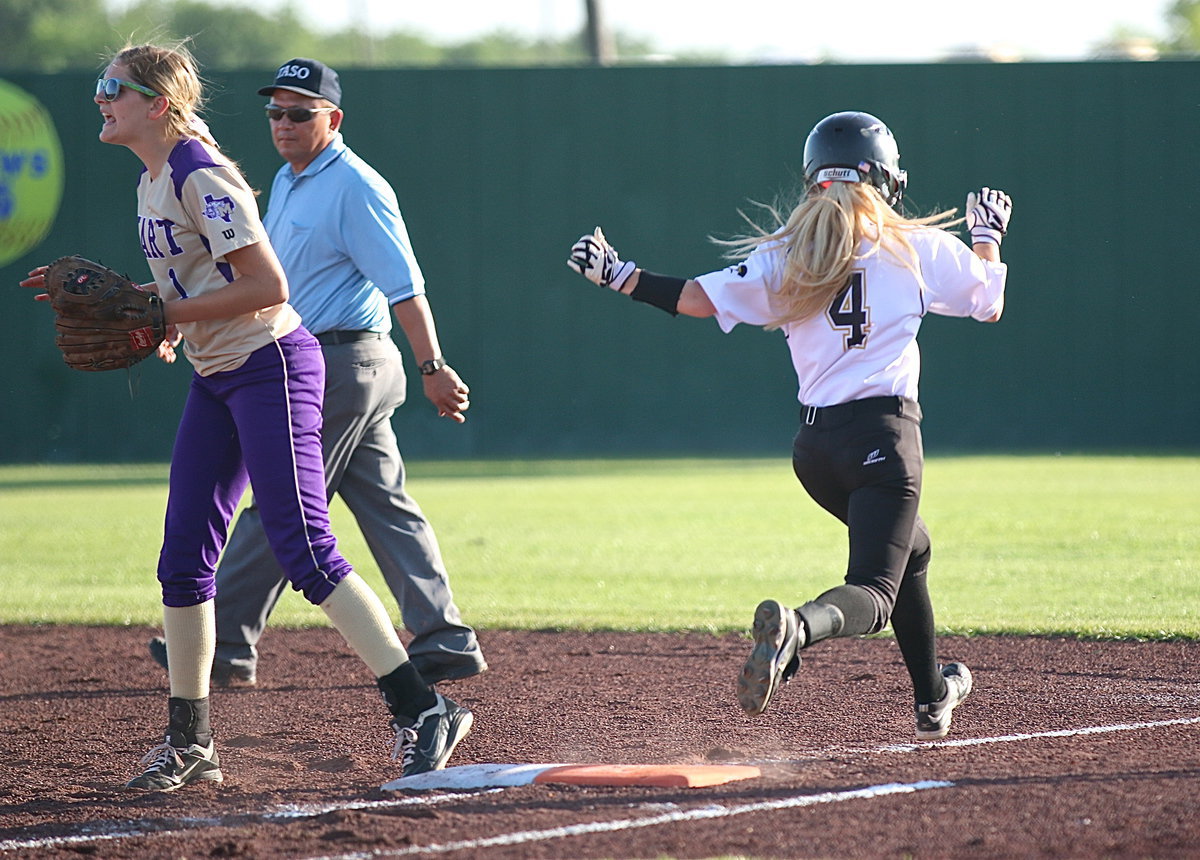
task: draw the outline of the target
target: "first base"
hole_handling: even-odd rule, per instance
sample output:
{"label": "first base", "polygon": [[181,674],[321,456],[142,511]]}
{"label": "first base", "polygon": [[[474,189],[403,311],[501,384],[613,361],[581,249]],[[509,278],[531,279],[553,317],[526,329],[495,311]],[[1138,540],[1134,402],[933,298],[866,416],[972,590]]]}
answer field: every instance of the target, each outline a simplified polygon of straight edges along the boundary
{"label": "first base", "polygon": [[381,790],[390,791],[464,790],[554,783],[599,786],[644,786],[696,788],[725,784],[732,781],[756,778],[762,775],[758,767],[733,765],[688,765],[524,764],[481,764],[458,766],[397,779],[383,785]]}

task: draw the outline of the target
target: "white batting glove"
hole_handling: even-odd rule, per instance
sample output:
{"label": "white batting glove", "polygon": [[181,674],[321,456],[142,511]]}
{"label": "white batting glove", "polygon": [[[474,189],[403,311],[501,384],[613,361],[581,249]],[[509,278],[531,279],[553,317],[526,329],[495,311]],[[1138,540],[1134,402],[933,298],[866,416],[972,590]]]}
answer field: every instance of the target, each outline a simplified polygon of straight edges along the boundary
{"label": "white batting glove", "polygon": [[1006,233],[1011,214],[1012,204],[1011,198],[1003,191],[984,187],[978,192],[971,192],[967,195],[966,206],[966,221],[974,243],[990,243],[999,246],[1003,237]]}
{"label": "white batting glove", "polygon": [[583,235],[573,246],[566,264],[572,269],[597,285],[619,291],[637,267],[633,261],[621,261],[616,251],[606,240],[600,227],[598,225],[592,235]]}

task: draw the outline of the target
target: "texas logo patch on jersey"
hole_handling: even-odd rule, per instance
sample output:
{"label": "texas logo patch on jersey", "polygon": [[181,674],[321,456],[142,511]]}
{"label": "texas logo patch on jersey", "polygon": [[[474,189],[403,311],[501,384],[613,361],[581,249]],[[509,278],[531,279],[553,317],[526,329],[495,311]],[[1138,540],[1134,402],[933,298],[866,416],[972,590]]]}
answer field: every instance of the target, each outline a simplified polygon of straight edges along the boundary
{"label": "texas logo patch on jersey", "polygon": [[202,215],[209,220],[221,220],[227,223],[231,222],[233,212],[237,208],[230,196],[215,198],[210,194],[205,194]]}

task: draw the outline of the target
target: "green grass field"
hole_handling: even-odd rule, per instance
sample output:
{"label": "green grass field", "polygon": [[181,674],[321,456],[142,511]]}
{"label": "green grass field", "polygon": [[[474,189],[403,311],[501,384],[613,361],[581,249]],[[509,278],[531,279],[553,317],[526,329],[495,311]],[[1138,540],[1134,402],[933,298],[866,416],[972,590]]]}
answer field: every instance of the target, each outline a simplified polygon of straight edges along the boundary
{"label": "green grass field", "polygon": [[[435,525],[464,618],[478,628],[551,628],[730,631],[747,629],[753,608],[765,596],[798,604],[842,580],[846,547],[843,527],[809,501],[784,458],[766,459],[530,461],[460,461],[411,464],[409,487]],[[922,509],[935,540],[931,582],[939,628],[945,632],[1061,633],[1107,637],[1200,638],[1200,457],[970,456],[929,460]],[[166,465],[0,467],[1,623],[159,624],[161,613],[155,570],[166,492]],[[337,501],[331,510],[343,552],[382,594],[396,621],[399,616],[348,511]],[[290,591],[277,608],[273,624],[324,625],[324,614]]]}

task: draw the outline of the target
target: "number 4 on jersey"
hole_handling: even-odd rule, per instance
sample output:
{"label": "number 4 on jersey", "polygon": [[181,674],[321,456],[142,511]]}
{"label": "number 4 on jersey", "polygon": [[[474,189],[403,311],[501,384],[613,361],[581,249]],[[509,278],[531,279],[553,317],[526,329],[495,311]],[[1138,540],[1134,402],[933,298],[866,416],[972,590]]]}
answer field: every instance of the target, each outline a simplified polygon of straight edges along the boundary
{"label": "number 4 on jersey", "polygon": [[843,332],[845,349],[864,347],[871,328],[869,317],[869,309],[865,302],[865,279],[862,271],[857,271],[852,274],[849,284],[832,302],[827,312],[834,328]]}

